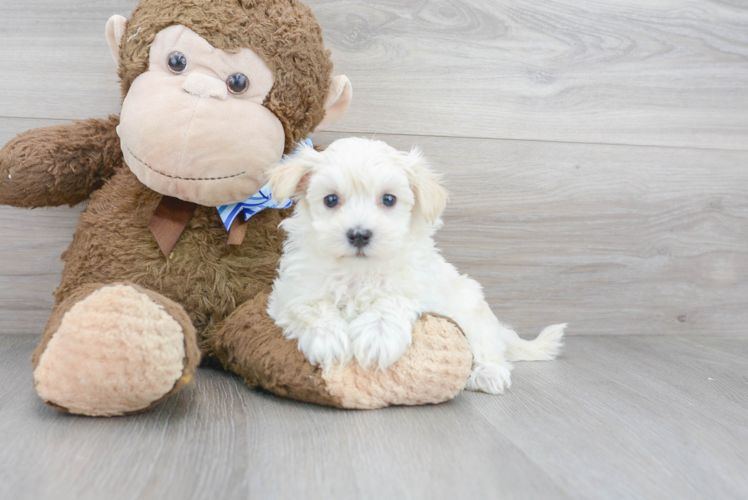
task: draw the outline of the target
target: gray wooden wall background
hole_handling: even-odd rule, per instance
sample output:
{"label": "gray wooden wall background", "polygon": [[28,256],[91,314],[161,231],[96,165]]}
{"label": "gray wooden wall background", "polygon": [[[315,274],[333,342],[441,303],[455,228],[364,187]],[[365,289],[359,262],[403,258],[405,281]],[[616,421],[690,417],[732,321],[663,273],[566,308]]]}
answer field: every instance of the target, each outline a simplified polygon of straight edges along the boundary
{"label": "gray wooden wall background", "polygon": [[[570,322],[569,335],[622,334],[699,334],[745,336],[748,322],[748,5],[742,0],[568,0],[536,2],[529,0],[307,0],[319,17],[338,72],[351,77],[355,100],[347,116],[315,139],[322,144],[346,135],[376,136],[404,149],[419,144],[435,165],[446,172],[453,198],[439,239],[447,257],[484,284],[490,302],[500,317],[528,335],[553,322]],[[119,112],[120,95],[115,70],[102,31],[111,14],[128,15],[136,0],[0,0],[0,144],[30,128]],[[41,333],[61,271],[59,256],[71,239],[81,207],[27,211],[0,206],[0,333]]]}

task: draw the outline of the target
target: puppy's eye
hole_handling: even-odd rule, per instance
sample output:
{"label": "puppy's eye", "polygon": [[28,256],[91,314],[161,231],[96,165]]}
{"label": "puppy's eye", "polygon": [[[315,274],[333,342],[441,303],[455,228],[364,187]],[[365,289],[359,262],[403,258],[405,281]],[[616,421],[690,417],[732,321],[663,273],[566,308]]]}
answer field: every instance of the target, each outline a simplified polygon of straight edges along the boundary
{"label": "puppy's eye", "polygon": [[395,205],[396,203],[396,197],[393,195],[389,194],[385,194],[382,199],[382,201],[383,205],[387,207],[391,207]]}
{"label": "puppy's eye", "polygon": [[328,208],[332,208],[338,205],[339,200],[337,195],[329,195],[324,198],[324,202],[325,204]]}
{"label": "puppy's eye", "polygon": [[168,57],[168,67],[171,72],[175,74],[180,74],[184,72],[187,66],[187,60],[183,53],[177,51],[171,52]]}
{"label": "puppy's eye", "polygon": [[228,89],[232,94],[241,94],[247,91],[249,87],[249,80],[244,74],[240,73],[236,73],[229,76],[226,81]]}

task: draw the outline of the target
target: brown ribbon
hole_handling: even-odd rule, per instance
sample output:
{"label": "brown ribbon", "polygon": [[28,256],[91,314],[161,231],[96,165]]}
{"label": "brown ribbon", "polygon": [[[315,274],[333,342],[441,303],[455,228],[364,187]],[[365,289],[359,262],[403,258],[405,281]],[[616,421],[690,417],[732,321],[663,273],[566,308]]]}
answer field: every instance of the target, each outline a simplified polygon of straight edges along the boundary
{"label": "brown ribbon", "polygon": [[227,245],[241,245],[245,238],[247,231],[248,224],[248,220],[245,220],[243,215],[241,212],[235,219],[230,228],[227,241]]}
{"label": "brown ribbon", "polygon": [[153,234],[163,254],[168,258],[173,248],[184,230],[197,207],[195,203],[188,202],[167,196],[163,196],[148,223],[149,228]]}
{"label": "brown ribbon", "polygon": [[[168,258],[172,250],[186,227],[196,208],[196,204],[167,196],[163,196],[149,221],[148,226],[155,238],[163,254]],[[240,213],[230,227],[227,241],[227,245],[241,245],[246,235],[248,223]]]}

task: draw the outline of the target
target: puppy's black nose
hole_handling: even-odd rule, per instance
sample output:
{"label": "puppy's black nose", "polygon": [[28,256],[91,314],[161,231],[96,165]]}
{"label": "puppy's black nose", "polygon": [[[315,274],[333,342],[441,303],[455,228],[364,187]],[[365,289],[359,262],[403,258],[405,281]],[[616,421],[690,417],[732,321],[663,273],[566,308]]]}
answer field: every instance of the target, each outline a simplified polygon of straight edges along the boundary
{"label": "puppy's black nose", "polygon": [[369,244],[372,234],[371,230],[356,230],[356,231],[350,229],[347,233],[347,237],[350,244],[357,248],[361,248]]}

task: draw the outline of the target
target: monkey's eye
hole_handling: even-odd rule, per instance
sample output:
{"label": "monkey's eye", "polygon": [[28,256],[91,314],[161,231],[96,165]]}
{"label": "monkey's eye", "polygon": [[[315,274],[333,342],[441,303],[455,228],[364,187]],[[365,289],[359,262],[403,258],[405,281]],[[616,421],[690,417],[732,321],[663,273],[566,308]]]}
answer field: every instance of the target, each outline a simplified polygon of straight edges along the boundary
{"label": "monkey's eye", "polygon": [[325,204],[328,208],[332,208],[338,205],[339,200],[337,195],[329,195],[324,198],[324,202]]}
{"label": "monkey's eye", "polygon": [[184,72],[187,66],[187,60],[183,53],[177,51],[171,52],[168,57],[168,67],[171,72],[175,74],[180,74]]}
{"label": "monkey's eye", "polygon": [[249,80],[244,74],[240,73],[236,73],[229,76],[226,81],[228,89],[232,94],[241,94],[247,91],[249,84]]}
{"label": "monkey's eye", "polygon": [[382,199],[382,201],[383,205],[387,207],[391,207],[395,205],[396,203],[396,197],[393,195],[389,194],[385,194]]}

